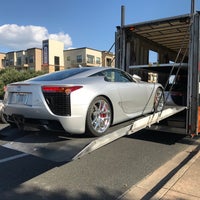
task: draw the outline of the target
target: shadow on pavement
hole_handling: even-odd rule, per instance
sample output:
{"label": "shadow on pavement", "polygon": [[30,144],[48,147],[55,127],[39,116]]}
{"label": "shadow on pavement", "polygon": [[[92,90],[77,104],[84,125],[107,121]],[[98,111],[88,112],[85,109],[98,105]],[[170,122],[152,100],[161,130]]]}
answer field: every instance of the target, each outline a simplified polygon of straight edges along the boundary
{"label": "shadow on pavement", "polygon": [[50,188],[42,188],[42,186],[37,186],[39,187],[34,186],[30,187],[26,187],[25,184],[19,187],[12,190],[1,192],[1,198],[5,200],[19,200],[23,199],[34,200],[81,200],[104,200],[102,199],[110,200],[117,199],[117,197],[122,194],[121,193],[117,191],[113,191],[111,192],[106,190],[106,188],[97,187],[93,194],[90,194],[84,191],[81,191],[77,193],[74,193],[63,188],[64,189],[58,189],[54,188],[48,189]]}
{"label": "shadow on pavement", "polygon": [[182,134],[179,134],[167,132],[163,132],[148,130],[142,130],[138,132],[128,136],[126,137],[139,140],[151,141],[152,142],[164,144],[168,145],[172,145],[176,143],[189,144],[193,143],[194,144],[196,138],[200,138],[198,137],[200,136],[196,136],[195,138],[191,138],[190,136]]}

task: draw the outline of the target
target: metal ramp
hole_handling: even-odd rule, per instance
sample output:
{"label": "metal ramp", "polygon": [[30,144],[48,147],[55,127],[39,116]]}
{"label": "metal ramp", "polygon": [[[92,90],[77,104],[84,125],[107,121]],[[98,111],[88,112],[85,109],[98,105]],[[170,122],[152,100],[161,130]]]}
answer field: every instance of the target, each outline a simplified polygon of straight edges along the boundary
{"label": "metal ramp", "polygon": [[96,138],[72,137],[63,136],[59,137],[54,135],[50,136],[41,135],[35,134],[30,134],[19,139],[5,144],[2,146],[4,147],[12,149],[53,161],[58,162],[63,162],[75,160],[97,149],[118,139],[126,135],[132,134],[147,127],[149,127],[153,124],[157,123],[162,120],[179,112],[180,112],[187,108],[185,107],[172,106],[174,107],[167,107],[161,112],[151,114],[138,118],[133,121],[131,121],[124,123],[117,127],[115,126],[113,131],[106,135],[101,137]]}
{"label": "metal ramp", "polygon": [[175,107],[165,107],[165,109],[161,112],[153,113],[135,120],[131,124],[117,130],[104,136],[100,137],[96,139],[90,143],[72,159],[74,160],[81,157],[86,154],[91,152],[105,145],[114,141],[126,135],[130,135],[136,132],[152,125],[159,122],[160,121],[178,113],[186,109],[186,107],[177,106]]}

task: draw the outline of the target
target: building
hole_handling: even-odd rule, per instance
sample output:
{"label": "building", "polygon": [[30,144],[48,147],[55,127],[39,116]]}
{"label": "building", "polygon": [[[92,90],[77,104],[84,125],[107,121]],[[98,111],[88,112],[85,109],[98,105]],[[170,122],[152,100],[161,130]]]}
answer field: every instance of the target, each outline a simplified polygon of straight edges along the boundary
{"label": "building", "polygon": [[100,66],[102,65],[101,60],[102,62],[102,55],[101,51],[85,47],[81,48],[78,48],[74,49],[64,50],[64,60],[65,68],[72,68],[80,66],[78,65],[87,66]]}
{"label": "building", "polygon": [[105,51],[101,51],[90,48],[84,47],[82,48],[78,48],[74,49],[64,50],[64,65],[66,69],[71,68],[78,67],[79,65],[84,66],[90,66],[88,67],[97,66],[113,66],[114,68],[114,62],[112,62],[114,57],[113,53],[109,53]]}
{"label": "building", "polygon": [[64,49],[64,43],[62,42],[50,39],[43,41],[43,58],[42,69],[43,71],[52,72],[62,70],[64,69],[64,53],[63,55]]}
{"label": "building", "polygon": [[6,53],[4,58],[2,61],[4,65],[5,68],[14,68],[18,70],[25,70],[29,69],[30,70],[39,71],[41,70],[42,60],[42,50],[39,48],[32,48],[27,50],[15,51]]}
{"label": "building", "polygon": [[114,67],[115,65],[115,57],[113,53],[112,52],[102,51],[102,66],[110,66]]}
{"label": "building", "polygon": [[28,69],[37,71],[41,71],[42,67],[41,69],[42,61],[42,49],[36,48],[30,48],[32,49],[27,49],[26,54],[26,59],[28,59],[24,61],[28,64],[24,64],[26,65],[25,66],[27,65]]}
{"label": "building", "polygon": [[56,40],[49,39],[42,42],[42,49],[38,48],[31,48],[26,50],[7,52],[9,53],[0,53],[0,68],[14,68],[18,70],[31,70],[38,71],[42,70],[48,73],[61,70],[66,69],[77,67],[80,65],[83,66],[110,66],[114,67],[115,65],[114,58],[114,54],[110,52],[97,50],[90,48],[85,47],[67,50],[64,50],[64,43]]}

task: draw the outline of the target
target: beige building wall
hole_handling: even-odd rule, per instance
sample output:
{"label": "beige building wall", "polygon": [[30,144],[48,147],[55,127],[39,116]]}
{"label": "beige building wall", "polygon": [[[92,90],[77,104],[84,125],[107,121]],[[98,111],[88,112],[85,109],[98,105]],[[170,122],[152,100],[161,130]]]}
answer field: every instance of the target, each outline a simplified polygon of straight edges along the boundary
{"label": "beige building wall", "polygon": [[6,59],[5,64],[6,66],[4,67],[9,67],[14,68],[16,65],[16,52],[12,51],[14,52],[8,52],[6,55]]}
{"label": "beige building wall", "polygon": [[108,66],[115,67],[115,57],[113,53],[112,52],[102,51],[102,65],[104,66]]}
{"label": "beige building wall", "polygon": [[16,65],[15,63],[15,68],[19,69],[23,69],[25,67],[26,68],[29,66],[25,64],[26,60],[26,51],[22,51],[24,50],[20,51],[17,51],[16,54],[16,63],[15,61]]}
{"label": "beige building wall", "polygon": [[34,56],[38,59],[35,60],[35,71],[41,71],[42,67],[42,49],[35,49],[35,55],[37,56]]}
{"label": "beige building wall", "polygon": [[0,69],[6,68],[5,67],[5,62],[6,54],[4,53],[0,53]]}
{"label": "beige building wall", "polygon": [[64,68],[64,43],[62,42],[50,39],[43,41],[43,59],[42,70],[49,72],[55,72],[53,71],[63,70]]}
{"label": "beige building wall", "polygon": [[97,50],[92,50],[94,49],[87,48],[86,51],[86,60],[87,66],[102,66],[102,55],[101,51]]}
{"label": "beige building wall", "polygon": [[26,52],[26,60],[24,64],[25,64],[24,66],[26,67],[27,66],[30,70],[39,71],[41,70],[42,62],[42,50],[38,48],[30,48],[32,49],[27,49]]}
{"label": "beige building wall", "polygon": [[64,47],[64,43],[59,41],[53,40],[49,40],[49,63],[50,65],[54,65],[55,64],[54,61],[54,56],[56,56],[60,58],[60,66],[64,66],[64,59],[63,55]]}
{"label": "beige building wall", "polygon": [[[71,68],[78,67],[78,65],[84,65],[86,64],[85,57],[85,49],[81,48],[80,49],[76,49],[64,50],[64,63],[65,69]],[[78,62],[80,61],[77,61],[77,56],[81,56],[82,57],[82,61]]]}
{"label": "beige building wall", "polygon": [[14,69],[21,70],[28,70],[26,69],[37,71],[41,70],[42,60],[42,50],[38,48],[33,48],[29,49],[15,52],[10,52],[6,53],[5,62],[5,67],[16,68]]}
{"label": "beige building wall", "polygon": [[80,66],[78,65],[85,66],[102,66],[102,55],[101,51],[89,48],[83,47],[85,48],[81,48],[66,50],[64,52],[64,64],[66,69],[68,68],[72,68]]}

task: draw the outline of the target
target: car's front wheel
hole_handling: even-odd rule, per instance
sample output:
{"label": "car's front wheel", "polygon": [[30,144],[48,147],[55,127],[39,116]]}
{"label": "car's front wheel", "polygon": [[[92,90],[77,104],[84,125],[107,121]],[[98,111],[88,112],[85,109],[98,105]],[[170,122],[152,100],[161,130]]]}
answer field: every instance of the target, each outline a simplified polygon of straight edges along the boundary
{"label": "car's front wheel", "polygon": [[91,102],[91,103],[88,110],[86,120],[86,131],[89,135],[96,136],[101,136],[106,134],[109,127],[110,127],[112,118],[112,111],[111,106],[109,102],[105,97],[100,96],[96,98]]}

